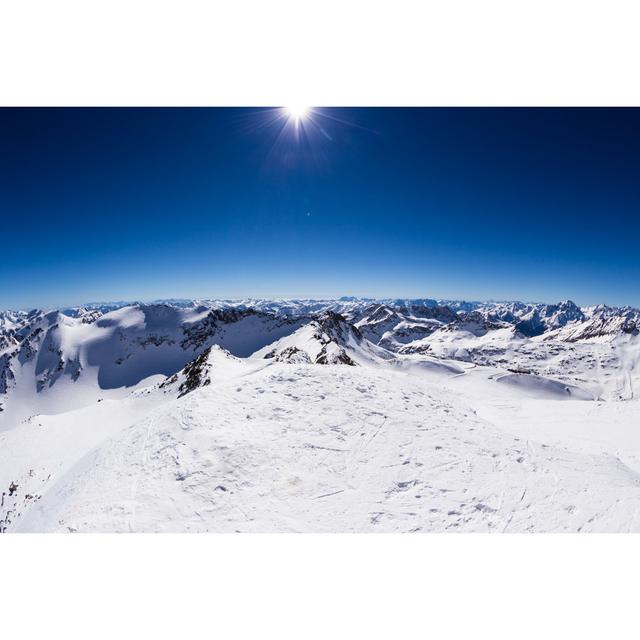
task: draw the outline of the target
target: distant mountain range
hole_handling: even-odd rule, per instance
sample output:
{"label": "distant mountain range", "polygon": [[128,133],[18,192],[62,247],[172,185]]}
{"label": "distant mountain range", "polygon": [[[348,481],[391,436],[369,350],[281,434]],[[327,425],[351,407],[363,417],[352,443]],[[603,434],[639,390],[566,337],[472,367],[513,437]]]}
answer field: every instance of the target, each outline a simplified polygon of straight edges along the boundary
{"label": "distant mountain range", "polygon": [[[564,351],[570,344],[598,340],[613,341],[622,336],[636,336],[640,331],[640,310],[628,307],[617,308],[601,305],[582,309],[569,300],[553,304],[513,302],[475,302],[422,299],[392,299],[376,300],[347,297],[333,300],[169,300],[149,304],[101,303],[58,310],[0,311],[0,410],[7,411],[12,405],[20,414],[39,406],[55,387],[63,386],[73,390],[74,403],[97,396],[104,389],[129,388],[154,375],[171,376],[212,345],[218,345],[234,355],[321,364],[349,364],[396,359],[409,354],[426,354],[438,358],[498,364],[508,351],[518,360],[531,348],[532,341],[559,344]],[[525,357],[524,369],[536,368],[530,357]],[[460,347],[462,336],[470,344]]]}

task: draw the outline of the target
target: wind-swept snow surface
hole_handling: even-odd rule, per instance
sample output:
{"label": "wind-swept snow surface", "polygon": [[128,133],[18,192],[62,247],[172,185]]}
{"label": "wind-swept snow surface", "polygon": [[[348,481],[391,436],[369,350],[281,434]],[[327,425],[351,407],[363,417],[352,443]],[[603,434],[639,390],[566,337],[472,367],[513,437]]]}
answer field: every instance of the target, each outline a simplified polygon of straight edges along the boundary
{"label": "wind-swept snow surface", "polygon": [[461,531],[640,531],[640,407],[637,394],[640,341],[635,310],[580,309],[571,303],[540,306],[517,303],[459,309],[431,301],[349,301],[321,304],[296,301],[228,306],[211,302],[130,306],[117,309],[3,314],[4,389],[0,389],[5,411],[0,414],[0,531],[422,532]]}

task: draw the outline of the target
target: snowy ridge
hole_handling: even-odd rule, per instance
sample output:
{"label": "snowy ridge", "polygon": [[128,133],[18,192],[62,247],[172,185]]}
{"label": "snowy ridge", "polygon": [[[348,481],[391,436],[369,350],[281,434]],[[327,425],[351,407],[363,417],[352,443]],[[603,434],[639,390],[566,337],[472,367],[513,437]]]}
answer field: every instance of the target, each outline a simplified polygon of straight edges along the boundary
{"label": "snowy ridge", "polygon": [[217,345],[213,345],[207,348],[178,372],[158,384],[158,389],[162,389],[165,393],[170,392],[175,392],[179,398],[200,388],[208,386],[214,381],[222,377],[230,376],[241,370],[243,366],[242,361]]}
{"label": "snowy ridge", "polygon": [[[75,382],[74,395],[79,402],[99,396],[103,390],[133,387],[148,377],[172,375],[207,347],[216,344],[243,358],[259,352],[261,358],[272,352],[277,360],[328,363],[390,358],[388,354],[423,354],[484,364],[503,364],[509,356],[517,358],[519,367],[541,373],[561,374],[563,369],[544,356],[573,351],[576,358],[593,358],[601,369],[630,358],[620,351],[634,350],[640,324],[640,311],[628,307],[619,309],[602,306],[582,310],[569,300],[554,305],[521,303],[448,303],[430,299],[373,301],[369,299],[345,298],[336,300],[307,300],[177,301],[114,307],[103,303],[59,311],[3,312],[0,316],[0,417],[14,404],[51,410],[56,404],[50,389]],[[582,344],[598,339],[610,343],[617,358],[607,358],[605,346],[586,348]],[[540,345],[536,338],[541,337],[548,344]]]}
{"label": "snowy ridge", "polygon": [[[251,310],[219,309],[196,304],[178,307],[164,303],[160,304],[126,306],[101,314],[81,312],[67,315],[57,311],[46,312],[36,311],[11,317],[11,328],[1,334],[4,347],[0,353],[0,421],[12,412],[14,419],[25,416],[30,407],[55,412],[59,399],[65,409],[95,400],[109,390],[130,388],[151,377],[172,375],[207,347],[217,344],[241,356],[245,356],[297,328],[304,321],[278,317],[273,314]],[[74,391],[61,390],[71,384]]]}
{"label": "snowy ridge", "polygon": [[281,339],[275,343],[256,352],[253,357],[273,358],[277,361],[286,362],[322,364],[345,364],[354,366],[359,364],[392,358],[392,354],[368,341],[357,327],[347,322],[343,316],[332,311],[324,311],[315,319],[306,324],[291,335]]}
{"label": "snowy ridge", "polygon": [[640,377],[640,311],[630,308],[593,307],[581,309],[568,300],[554,305],[344,298],[337,300],[180,300],[143,304],[98,304],[62,310],[0,313],[0,531],[603,531],[640,530],[635,514],[640,505],[640,432],[637,419]]}

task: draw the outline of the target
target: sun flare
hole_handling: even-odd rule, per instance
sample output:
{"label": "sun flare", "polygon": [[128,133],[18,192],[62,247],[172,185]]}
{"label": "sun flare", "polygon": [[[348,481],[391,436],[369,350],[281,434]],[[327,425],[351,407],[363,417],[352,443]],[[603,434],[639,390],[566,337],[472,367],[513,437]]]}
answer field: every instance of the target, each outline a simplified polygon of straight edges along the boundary
{"label": "sun flare", "polygon": [[298,122],[306,118],[309,114],[311,108],[304,106],[286,106],[285,110],[289,117],[296,122]]}

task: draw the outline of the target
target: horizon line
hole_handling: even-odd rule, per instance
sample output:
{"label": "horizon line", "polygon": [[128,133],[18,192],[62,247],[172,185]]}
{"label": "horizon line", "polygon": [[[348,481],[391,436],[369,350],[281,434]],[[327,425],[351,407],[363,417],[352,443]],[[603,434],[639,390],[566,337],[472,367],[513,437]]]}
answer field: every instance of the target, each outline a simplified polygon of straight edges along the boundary
{"label": "horizon line", "polygon": [[581,305],[568,298],[551,302],[540,300],[482,298],[457,298],[401,296],[385,296],[381,297],[371,296],[341,295],[337,296],[299,297],[295,296],[270,296],[256,297],[251,296],[237,297],[175,297],[144,299],[87,301],[76,304],[61,304],[50,306],[35,306],[12,308],[0,308],[1,312],[19,312],[30,313],[34,311],[40,311],[47,312],[86,307],[92,307],[112,305],[121,308],[127,306],[190,302],[218,302],[235,303],[259,301],[308,302],[337,302],[360,301],[383,302],[402,300],[406,302],[432,300],[442,307],[449,303],[498,304],[516,303],[534,305],[555,305],[565,303],[571,303],[581,309],[585,308],[602,306],[614,309],[622,309],[627,308],[640,310],[640,308],[630,304],[618,305],[610,305],[603,302],[592,304]]}

